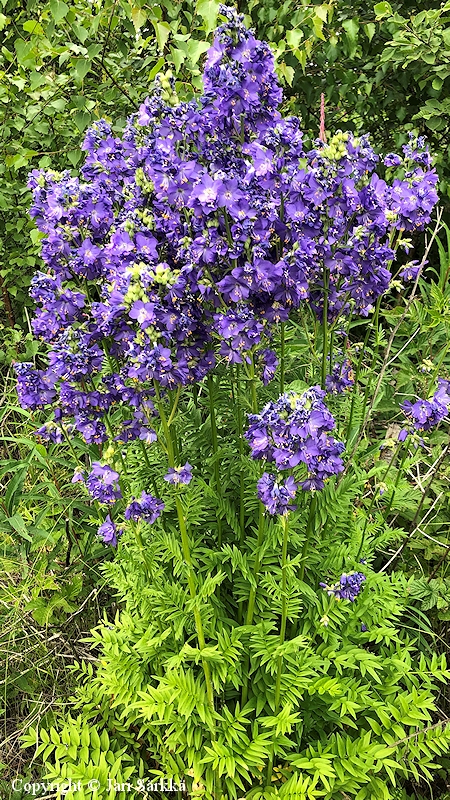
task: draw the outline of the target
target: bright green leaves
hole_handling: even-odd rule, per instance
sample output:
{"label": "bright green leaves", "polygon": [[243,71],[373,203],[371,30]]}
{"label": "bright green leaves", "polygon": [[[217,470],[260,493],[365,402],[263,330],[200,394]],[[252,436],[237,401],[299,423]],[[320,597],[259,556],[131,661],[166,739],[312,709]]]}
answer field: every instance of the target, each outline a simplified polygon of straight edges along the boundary
{"label": "bright green leaves", "polygon": [[357,18],[351,18],[343,21],[342,26],[346,33],[346,37],[349,57],[351,58],[355,55],[357,46],[359,27],[359,22]]}
{"label": "bright green leaves", "polygon": [[204,20],[204,29],[207,36],[216,26],[219,7],[219,0],[197,0],[196,9],[196,13]]}
{"label": "bright green leaves", "polygon": [[62,0],[50,0],[49,5],[51,14],[56,24],[57,24],[66,17],[69,11],[69,6]]}
{"label": "bright green leaves", "polygon": [[147,15],[146,11],[138,6],[131,6],[131,18],[136,32],[137,34],[145,24],[147,20]]}
{"label": "bright green leaves", "polygon": [[374,11],[378,20],[384,17],[392,15],[392,8],[389,2],[384,1],[377,3],[374,7]]}
{"label": "bright green leaves", "polygon": [[164,51],[167,41],[170,35],[171,31],[170,27],[167,22],[161,22],[157,20],[151,20],[154,27],[159,50],[160,52]]}

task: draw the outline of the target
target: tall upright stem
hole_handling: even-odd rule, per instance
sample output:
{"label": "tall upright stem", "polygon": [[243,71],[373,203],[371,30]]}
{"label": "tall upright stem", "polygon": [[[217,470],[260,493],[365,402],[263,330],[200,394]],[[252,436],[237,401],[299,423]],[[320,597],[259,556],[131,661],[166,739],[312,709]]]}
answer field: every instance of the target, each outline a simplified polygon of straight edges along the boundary
{"label": "tall upright stem", "polygon": [[373,322],[373,328],[375,332],[375,339],[369,376],[368,378],[364,395],[363,408],[363,418],[365,417],[368,397],[371,383],[371,378],[375,368],[379,349],[379,339],[378,332],[379,316],[381,301],[381,297],[377,300]]}
{"label": "tall upright stem", "polygon": [[[366,532],[370,515],[375,503],[376,493],[374,490],[371,502],[367,511],[363,530],[360,543],[356,557],[357,561],[360,557],[364,546]],[[381,479],[380,483],[384,483],[384,482],[392,467],[399,453],[403,443],[400,443],[399,447],[394,450]],[[393,492],[391,496],[391,504],[393,499],[401,470],[404,462],[405,455],[407,451],[405,448],[405,451],[396,480]],[[384,516],[384,520],[386,518],[391,506],[389,504]]]}
{"label": "tall upright stem", "polygon": [[[191,598],[195,601],[197,596],[196,585],[189,540],[183,506],[177,489],[175,498],[179,527],[180,531],[183,555],[187,568],[188,585]],[[165,436],[169,467],[175,467],[174,452],[170,429],[161,398],[158,383],[154,381],[155,394],[160,418]],[[209,664],[206,660],[202,658],[202,663],[205,679],[208,701],[211,711],[214,711],[214,695],[210,669]],[[205,640],[200,610],[195,603],[194,608],[194,617],[198,642],[200,650],[203,650],[205,646]]]}
{"label": "tall upright stem", "polygon": [[300,579],[303,580],[305,571],[307,555],[313,532],[315,528],[315,516],[317,501],[316,495],[314,492],[311,498],[310,507],[306,531],[306,536],[302,551],[302,560],[300,570]]}
{"label": "tall upright stem", "polygon": [[384,523],[386,521],[392,506],[400,478],[403,471],[404,464],[407,456],[408,450],[405,446],[395,480],[393,489],[383,516]]}
{"label": "tall upright stem", "polygon": [[323,339],[322,362],[321,385],[323,390],[325,387],[325,380],[327,372],[328,342],[328,301],[329,279],[329,270],[324,267],[324,288],[323,311],[322,327]]}
{"label": "tall upright stem", "polygon": [[281,324],[281,334],[280,357],[280,394],[284,394],[285,372],[285,324],[283,321]]}
{"label": "tall upright stem", "polygon": [[[257,553],[253,570],[254,580],[254,586],[251,587],[248,603],[247,612],[245,623],[248,626],[252,626],[254,613],[257,588],[257,579],[261,564],[261,557],[260,552],[264,537],[265,527],[264,505],[260,502],[259,518],[257,544]],[[247,674],[244,680],[242,692],[242,707],[247,702],[248,694],[248,682],[249,658],[247,655],[246,664],[246,670]]]}
{"label": "tall upright stem", "polygon": [[[282,598],[281,619],[279,641],[280,646],[284,644],[286,634],[287,618],[287,600],[286,596],[287,584],[286,570],[287,566],[287,554],[289,526],[289,514],[285,513],[281,518],[283,529],[282,556],[281,561],[281,594]],[[283,664],[283,656],[279,655],[277,661],[277,668],[274,703],[274,715],[277,715],[280,707],[281,687],[281,683]],[[270,785],[272,777],[274,755],[273,750],[268,760],[267,777],[267,781]]]}
{"label": "tall upright stem", "polygon": [[240,461],[239,486],[239,516],[240,538],[240,545],[243,546],[245,535],[245,514],[244,499],[245,479],[243,467],[243,455],[244,451],[243,444],[243,427],[241,399],[240,369],[238,363],[236,366],[236,401],[238,432],[238,445]]}
{"label": "tall upright stem", "polygon": [[356,391],[363,359],[365,354],[370,334],[372,327],[368,323],[364,340],[358,359],[354,375],[354,381],[351,404],[348,422],[347,424],[346,437],[347,443],[350,436],[355,404],[356,398]]}
{"label": "tall upright stem", "polygon": [[[211,375],[208,375],[207,381],[208,385],[209,407],[214,463],[214,468],[215,482],[217,494],[220,499],[222,498],[222,490],[220,478],[220,471],[218,459],[218,444],[217,427],[214,400],[214,381]],[[217,511],[216,516],[218,536],[218,547],[222,547],[222,522],[219,509]]]}
{"label": "tall upright stem", "polygon": [[[283,529],[282,558],[281,565],[281,585],[282,603],[280,633],[280,646],[284,643],[285,639],[287,622],[287,600],[286,596],[287,580],[286,572],[287,566],[287,556],[289,525],[289,514],[285,513],[281,518]],[[275,692],[275,713],[277,715],[280,703],[281,679],[283,658],[279,655],[277,667],[277,674]]]}

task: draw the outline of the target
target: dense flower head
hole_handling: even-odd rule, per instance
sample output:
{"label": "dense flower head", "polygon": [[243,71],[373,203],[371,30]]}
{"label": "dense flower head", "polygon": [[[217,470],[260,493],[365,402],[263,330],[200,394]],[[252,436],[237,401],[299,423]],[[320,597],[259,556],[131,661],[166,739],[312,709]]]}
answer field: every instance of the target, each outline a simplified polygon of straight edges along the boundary
{"label": "dense flower head", "polygon": [[[438,424],[448,415],[450,403],[450,381],[438,377],[438,388],[429,400],[420,398],[414,402],[406,401],[400,406],[404,412],[406,417],[412,424],[412,429],[416,431],[427,431],[434,427]],[[399,441],[405,441],[407,434],[407,428],[400,432]]]}
{"label": "dense flower head", "polygon": [[106,517],[104,522],[100,525],[98,529],[97,534],[102,540],[106,544],[116,547],[117,545],[117,537],[123,533],[122,529],[118,529],[115,523],[111,519],[109,513]]}
{"label": "dense flower head", "polygon": [[17,389],[20,403],[23,408],[29,408],[33,410],[41,408],[53,402],[56,396],[55,382],[47,371],[35,369],[33,363],[23,362],[19,362],[15,364],[18,381],[17,382]]}
{"label": "dense flower head", "polygon": [[325,392],[315,385],[301,394],[291,391],[280,396],[277,401],[267,403],[260,414],[249,414],[249,427],[245,436],[251,448],[253,458],[274,462],[278,470],[286,470],[302,465],[306,468],[306,480],[301,481],[299,485],[304,489],[322,489],[326,479],[343,470],[343,463],[340,456],[345,448],[343,444],[334,439],[329,433],[335,426],[334,418],[323,400]]}
{"label": "dense flower head", "polygon": [[178,467],[173,467],[169,468],[168,473],[164,476],[164,480],[171,484],[175,485],[182,484],[189,484],[192,478],[192,467],[187,461],[184,466]]}
{"label": "dense flower head", "polygon": [[291,503],[294,498],[298,487],[291,475],[287,479],[277,481],[276,476],[265,472],[257,483],[257,495],[271,515],[286,514],[288,511],[295,510],[296,506]]}
{"label": "dense flower head", "polygon": [[[115,419],[114,439],[123,442],[153,440],[149,405],[155,380],[167,391],[200,381],[218,364],[254,364],[266,384],[274,375],[277,358],[269,346],[276,326],[288,319],[290,313],[307,301],[321,320],[326,286],[329,321],[350,313],[367,316],[390,284],[393,253],[390,243],[396,230],[424,228],[436,202],[436,174],[424,141],[411,138],[402,155],[390,154],[379,175],[379,160],[367,137],[339,131],[325,143],[318,140],[312,149],[305,150],[299,118],[283,116],[279,109],[282,97],[270,49],[244,27],[242,15],[223,5],[224,24],[219,27],[205,61],[203,95],[178,104],[173,93],[166,101],[160,83],[130,118],[122,138],[115,135],[110,124],[100,119],[87,131],[83,145],[85,160],[78,178],[64,172],[33,170],[28,181],[33,194],[31,214],[41,232],[44,269],[33,278],[31,294],[38,307],[33,324],[34,332],[48,345],[48,368],[17,365],[19,395],[23,406],[36,410],[57,402],[68,423],[89,443],[103,444]],[[118,406],[125,407],[125,425],[112,413]],[[327,436],[328,459],[337,457]],[[330,375],[335,386],[349,378]]]}
{"label": "dense flower head", "polygon": [[102,465],[100,462],[94,461],[90,472],[85,481],[88,490],[92,497],[102,503],[111,504],[122,497],[119,481],[119,474],[108,465]]}
{"label": "dense flower head", "polygon": [[354,602],[361,590],[366,577],[362,572],[351,572],[349,573],[343,573],[340,578],[339,581],[332,585],[329,585],[323,582],[319,584],[330,596],[334,596],[338,600],[346,599]]}
{"label": "dense flower head", "polygon": [[149,524],[153,524],[163,511],[165,506],[164,502],[152,495],[142,491],[140,499],[136,499],[134,498],[125,510],[124,515],[127,520],[132,520],[137,521],[141,519]]}

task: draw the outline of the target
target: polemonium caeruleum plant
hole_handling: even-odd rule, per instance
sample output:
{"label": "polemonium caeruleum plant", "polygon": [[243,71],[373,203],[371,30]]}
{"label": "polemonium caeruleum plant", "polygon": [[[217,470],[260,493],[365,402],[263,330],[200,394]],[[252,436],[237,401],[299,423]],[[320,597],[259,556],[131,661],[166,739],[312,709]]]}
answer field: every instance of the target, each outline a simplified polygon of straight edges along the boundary
{"label": "polemonium caeruleum plant", "polygon": [[[95,123],[85,138],[86,159],[80,177],[36,170],[29,179],[34,198],[31,212],[41,232],[44,269],[33,278],[32,296],[38,305],[32,328],[47,346],[40,365],[17,364],[19,396],[23,407],[48,414],[36,433],[51,446],[66,442],[74,457],[84,454],[72,480],[91,497],[100,539],[117,553],[104,570],[122,602],[122,613],[93,636],[102,653],[95,675],[91,667],[74,703],[84,708],[77,724],[70,718],[53,763],[47,735],[40,746],[51,778],[98,779],[106,798],[110,765],[123,755],[114,797],[128,796],[119,779],[164,778],[186,783],[189,798],[388,798],[397,776],[427,776],[434,753],[445,748],[450,736],[442,726],[432,726],[435,682],[446,678],[445,663],[416,661],[417,645],[396,624],[407,602],[404,578],[375,570],[376,542],[353,511],[362,476],[350,458],[357,403],[337,425],[341,398],[358,382],[362,355],[353,368],[346,351],[351,319],[378,318],[381,300],[389,288],[396,251],[407,233],[425,228],[437,201],[436,178],[424,141],[411,139],[402,152],[380,161],[367,138],[342,132],[305,150],[299,121],[280,112],[281,96],[269,47],[255,39],[232,9],[222,8],[224,18],[205,61],[203,95],[185,104],[157,86],[118,139],[106,121]],[[288,380],[286,334],[291,324],[307,323],[321,349],[311,384]],[[445,417],[450,400],[443,380],[432,402],[404,405],[405,414],[425,431]],[[75,727],[89,723],[95,732],[81,740]],[[72,797],[94,796],[85,782]],[[396,540],[386,527],[383,541]]]}

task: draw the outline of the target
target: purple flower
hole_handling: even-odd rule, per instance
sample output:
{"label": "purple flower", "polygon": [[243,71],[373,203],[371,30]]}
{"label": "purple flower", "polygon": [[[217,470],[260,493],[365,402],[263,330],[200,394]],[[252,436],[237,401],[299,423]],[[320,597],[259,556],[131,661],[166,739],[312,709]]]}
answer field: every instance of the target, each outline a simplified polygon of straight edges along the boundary
{"label": "purple flower", "polygon": [[18,383],[17,388],[20,404],[25,408],[36,409],[52,403],[56,395],[56,391],[54,387],[56,381],[51,375],[42,370],[36,370],[32,364],[27,362],[18,362],[14,365],[18,378]]}
{"label": "purple flower", "polygon": [[274,351],[270,349],[263,349],[259,354],[259,362],[263,368],[262,381],[265,386],[274,378],[279,361]]}
{"label": "purple flower", "polygon": [[327,375],[325,379],[325,386],[328,393],[336,394],[340,394],[354,384],[354,377],[351,364],[348,359],[345,359],[341,364],[337,364],[333,367],[331,375]]}
{"label": "purple flower", "polygon": [[[77,432],[89,444],[107,441],[106,414],[114,427],[111,438],[125,443],[154,439],[146,408],[155,381],[168,392],[201,381],[218,363],[249,365],[253,358],[265,384],[272,379],[277,365],[275,353],[267,348],[276,327],[306,302],[320,321],[326,304],[330,324],[351,314],[367,316],[390,284],[393,253],[390,243],[396,229],[422,230],[428,223],[437,200],[437,176],[423,138],[410,137],[401,157],[390,153],[385,164],[403,167],[394,178],[381,166],[368,137],[340,131],[326,143],[318,141],[307,151],[298,118],[281,113],[282,94],[270,48],[246,28],[238,12],[223,6],[224,23],[218,27],[204,65],[202,96],[178,105],[168,102],[160,82],[128,122],[121,138],[104,119],[93,124],[84,139],[85,161],[78,176],[34,169],[28,181],[33,197],[30,213],[42,235],[43,270],[33,279],[31,295],[39,306],[32,324],[36,334],[48,344],[47,366],[37,371],[30,364],[17,367],[20,403],[34,411],[50,404],[62,414],[56,421]],[[329,414],[317,396],[312,408],[280,410],[280,420],[255,422],[254,455],[275,462],[279,469],[302,469],[298,484],[304,489],[322,489],[326,478],[342,469],[342,446],[329,435]],[[334,393],[350,382],[349,367],[331,365],[327,388]]]}
{"label": "purple flower", "polygon": [[295,510],[296,506],[291,502],[295,497],[297,489],[297,485],[291,475],[283,481],[277,483],[276,476],[266,473],[264,473],[258,482],[257,487],[257,492],[258,496],[271,515],[284,514],[291,510]]}
{"label": "purple flower", "polygon": [[153,524],[163,511],[165,506],[164,502],[152,495],[142,491],[140,500],[134,498],[125,510],[124,515],[127,520],[132,520],[136,521],[142,519],[149,524]]}
{"label": "purple flower", "polygon": [[366,577],[363,573],[357,572],[352,572],[347,574],[343,573],[338,582],[330,586],[322,581],[319,585],[326,590],[329,595],[334,597],[338,600],[346,599],[354,602],[361,590]]}
{"label": "purple flower", "polygon": [[173,467],[169,468],[168,473],[164,476],[164,480],[174,485],[183,484],[189,484],[192,478],[192,467],[187,461],[184,466],[178,467]]}
{"label": "purple flower", "polygon": [[336,426],[333,417],[323,401],[325,392],[317,386],[307,389],[302,395],[292,392],[285,393],[275,402],[269,402],[258,415],[253,414],[249,415],[249,427],[244,436],[250,444],[253,458],[259,459],[263,458],[269,462],[274,462],[279,470],[292,469],[302,464],[307,478],[300,483],[301,488],[305,490],[322,489],[326,479],[343,470],[343,463],[340,456],[345,446],[328,434]]}
{"label": "purple flower", "polygon": [[386,167],[398,166],[402,163],[402,159],[399,155],[393,153],[387,154],[384,159],[384,163]]}
{"label": "purple flower", "polygon": [[102,503],[106,503],[110,504],[121,498],[122,496],[119,484],[119,474],[107,465],[102,465],[98,462],[94,461],[92,464],[92,469],[85,482],[89,492],[93,498]]}
{"label": "purple flower", "polygon": [[427,400],[419,398],[416,402],[406,401],[400,405],[406,416],[412,423],[414,429],[420,431],[427,431],[441,422],[448,414],[450,403],[450,382],[438,377],[438,388],[430,400]]}
{"label": "purple flower", "polygon": [[98,527],[97,535],[102,539],[105,544],[109,544],[114,547],[118,546],[117,545],[117,537],[123,533],[123,529],[118,529],[115,523],[111,519],[110,515],[108,514],[105,520],[99,528]]}
{"label": "purple flower", "polygon": [[399,273],[399,277],[404,280],[409,281],[415,281],[420,273],[423,267],[423,263],[417,261],[413,261],[408,263],[404,269]]}

